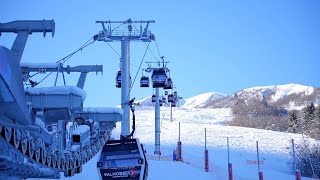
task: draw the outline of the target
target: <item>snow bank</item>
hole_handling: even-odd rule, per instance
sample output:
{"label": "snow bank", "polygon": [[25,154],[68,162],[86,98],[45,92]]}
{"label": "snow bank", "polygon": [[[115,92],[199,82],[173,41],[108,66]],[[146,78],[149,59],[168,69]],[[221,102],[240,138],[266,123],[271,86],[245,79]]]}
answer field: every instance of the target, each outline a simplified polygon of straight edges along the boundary
{"label": "snow bank", "polygon": [[88,113],[107,113],[111,114],[113,113],[117,113],[122,115],[123,114],[123,110],[120,108],[103,107],[102,107],[84,107],[83,110],[83,112]]}
{"label": "snow bank", "polygon": [[86,97],[86,93],[83,89],[73,86],[52,86],[54,87],[49,87],[33,88],[29,88],[25,89],[25,93],[27,93],[33,95],[38,95],[42,94],[51,95],[53,94],[58,95],[69,95],[71,94],[76,95],[82,97],[83,102],[84,101]]}

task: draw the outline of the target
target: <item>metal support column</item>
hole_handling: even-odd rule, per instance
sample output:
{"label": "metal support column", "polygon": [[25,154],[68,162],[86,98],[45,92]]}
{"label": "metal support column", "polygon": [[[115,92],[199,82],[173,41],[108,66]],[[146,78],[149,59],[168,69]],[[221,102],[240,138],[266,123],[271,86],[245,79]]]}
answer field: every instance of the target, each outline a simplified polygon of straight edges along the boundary
{"label": "metal support column", "polygon": [[[170,118],[171,122],[173,122],[173,118],[172,109],[172,103],[170,103]],[[173,87],[171,90],[171,94],[173,94]],[[179,141],[180,141],[180,140],[179,139]]]}
{"label": "metal support column", "polygon": [[58,137],[59,143],[58,141],[59,147],[60,150],[64,150],[66,147],[66,128],[64,120],[58,120]]}
{"label": "metal support column", "polygon": [[128,103],[130,99],[130,95],[129,93],[131,84],[130,77],[130,40],[124,38],[121,42],[121,92],[121,106],[123,111],[121,127],[121,136],[125,137],[126,136],[130,134],[130,107]]}
{"label": "metal support column", "polygon": [[155,110],[155,149],[154,154],[156,154],[161,155],[160,148],[160,113],[159,96],[159,88],[156,88]]}
{"label": "metal support column", "polygon": [[20,63],[22,55],[24,51],[25,45],[26,45],[29,34],[29,32],[25,31],[21,32],[19,32],[16,39],[15,40],[13,45],[12,46],[11,51],[15,53],[18,60]]}
{"label": "metal support column", "polygon": [[170,102],[170,121],[173,122],[173,119],[172,114],[173,116],[172,111],[172,104]]}

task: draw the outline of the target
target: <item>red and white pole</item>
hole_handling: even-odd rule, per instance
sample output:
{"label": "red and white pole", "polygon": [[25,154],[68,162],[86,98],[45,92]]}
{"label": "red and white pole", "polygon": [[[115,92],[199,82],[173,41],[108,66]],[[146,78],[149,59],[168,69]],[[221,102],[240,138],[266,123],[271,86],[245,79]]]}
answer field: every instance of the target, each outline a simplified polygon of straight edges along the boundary
{"label": "red and white pole", "polygon": [[263,172],[259,172],[259,180],[263,180],[264,179],[263,176]]}
{"label": "red and white pole", "polygon": [[180,140],[180,121],[179,124],[179,137],[177,147],[178,145],[177,149],[178,147],[177,151],[178,150],[177,156],[178,154],[177,161],[182,161],[182,144]]}
{"label": "red and white pole", "polygon": [[182,144],[180,140],[178,143],[178,154],[177,161],[182,161]]}
{"label": "red and white pole", "polygon": [[205,171],[208,172],[209,172],[209,165],[208,154],[208,150],[205,150]]}
{"label": "red and white pole", "polygon": [[209,156],[208,158],[208,152],[206,144],[207,144],[206,139],[206,127],[205,130],[205,171],[208,172],[209,172],[209,158],[208,160]]}
{"label": "red and white pole", "polygon": [[229,180],[233,180],[233,176],[232,167],[232,163],[229,163],[228,165],[229,179]]}
{"label": "red and white pole", "polygon": [[301,180],[301,173],[298,169],[295,173],[296,177],[296,180]]}
{"label": "red and white pole", "polygon": [[296,180],[301,180],[301,174],[300,170],[297,169],[296,161],[295,148],[294,140],[292,138],[292,144],[293,154],[294,166],[295,172]]}
{"label": "red and white pole", "polygon": [[257,154],[258,166],[258,170],[259,180],[263,180],[263,174],[260,170],[260,165],[259,150],[258,141],[256,141]]}
{"label": "red and white pole", "polygon": [[233,180],[232,163],[230,163],[230,159],[229,146],[229,139],[227,136],[227,144],[228,158],[228,166],[229,180]]}

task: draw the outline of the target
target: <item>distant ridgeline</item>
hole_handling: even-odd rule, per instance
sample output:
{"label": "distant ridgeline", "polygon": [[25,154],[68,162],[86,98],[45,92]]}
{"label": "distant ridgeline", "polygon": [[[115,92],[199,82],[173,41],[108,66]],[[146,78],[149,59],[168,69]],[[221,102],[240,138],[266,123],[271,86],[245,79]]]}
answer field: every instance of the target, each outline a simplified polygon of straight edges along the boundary
{"label": "distant ridgeline", "polygon": [[207,103],[204,107],[209,108],[215,108],[232,107],[236,104],[240,102],[245,102],[247,106],[254,105],[259,102],[272,106],[280,108],[289,109],[287,110],[296,109],[300,109],[307,105],[311,103],[318,104],[320,103],[320,89],[318,88],[296,84],[290,84],[286,85],[270,86],[249,88],[238,92],[231,96],[227,96],[223,98],[214,100]]}
{"label": "distant ridgeline", "polygon": [[[302,128],[308,136],[320,139],[320,112],[319,108],[320,98],[320,89],[318,88],[296,84],[288,84],[286,85],[256,87],[245,89],[227,97],[225,94],[211,92],[202,94],[186,99],[181,100],[180,106],[183,108],[231,108],[234,119],[226,124],[232,125],[264,129],[287,132],[300,133]],[[139,104],[143,106],[153,106],[153,104],[150,97],[139,100]]]}
{"label": "distant ridgeline", "polygon": [[313,138],[320,139],[320,108],[319,104],[320,100],[320,89],[312,87],[295,84],[290,84],[286,85],[259,87],[246,89],[236,93],[234,95],[215,100],[207,103],[204,107],[209,108],[231,108],[234,119],[226,124],[232,125],[264,129],[286,132],[301,133],[301,129],[308,135]]}

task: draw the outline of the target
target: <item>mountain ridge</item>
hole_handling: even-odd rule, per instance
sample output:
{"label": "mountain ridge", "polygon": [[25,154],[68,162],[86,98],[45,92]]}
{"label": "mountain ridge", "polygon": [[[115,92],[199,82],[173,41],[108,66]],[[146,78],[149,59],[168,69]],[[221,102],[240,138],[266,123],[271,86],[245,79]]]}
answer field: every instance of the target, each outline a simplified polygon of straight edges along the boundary
{"label": "mountain ridge", "polygon": [[[179,100],[179,106],[186,108],[230,108],[237,100],[242,99],[245,103],[249,100],[255,99],[260,101],[264,101],[269,104],[290,110],[293,109],[300,109],[304,106],[311,103],[320,104],[320,88],[304,85],[292,83],[288,84],[280,85],[260,86],[257,86],[244,89],[237,92],[231,95],[227,95],[222,93],[216,92],[210,92],[199,94],[195,96],[185,99]],[[149,96],[136,101],[142,106],[154,106],[154,103],[151,102],[151,96]],[[164,107],[169,105],[164,103]]]}

